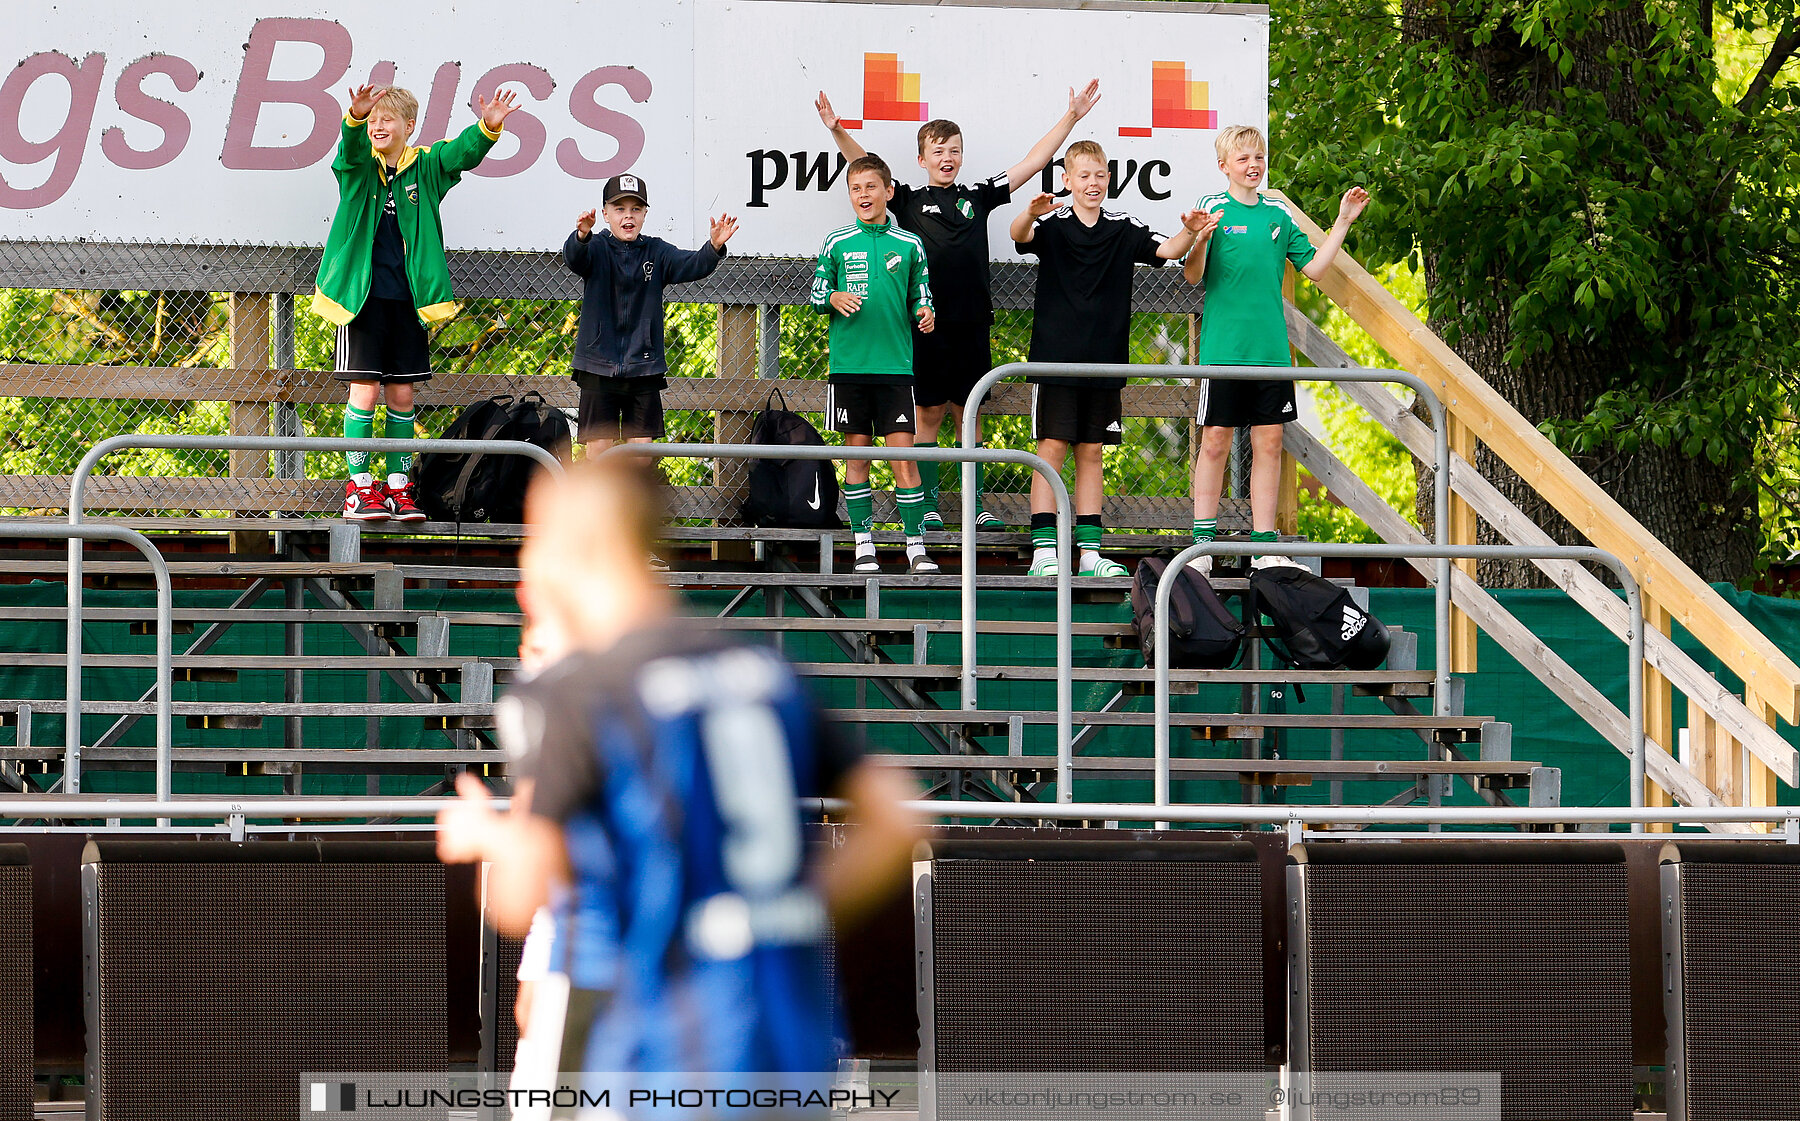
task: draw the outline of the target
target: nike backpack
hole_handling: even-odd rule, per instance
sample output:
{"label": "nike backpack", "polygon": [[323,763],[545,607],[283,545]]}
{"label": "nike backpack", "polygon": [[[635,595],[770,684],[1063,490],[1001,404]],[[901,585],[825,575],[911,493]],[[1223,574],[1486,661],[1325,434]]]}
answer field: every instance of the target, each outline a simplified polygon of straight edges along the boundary
{"label": "nike backpack", "polygon": [[[513,454],[441,453],[421,454],[414,473],[418,506],[435,521],[516,524],[524,522],[525,493],[538,464],[526,456]],[[516,398],[509,395],[490,398],[468,405],[442,435],[445,439],[516,440],[534,444],[566,462],[571,450],[569,422],[563,411],[549,406],[535,390]]]}
{"label": "nike backpack", "polygon": [[[813,529],[833,529],[842,527],[838,514],[839,488],[832,460],[774,459],[753,460],[748,475],[749,496],[741,511],[744,521],[754,526]],[[826,446],[818,431],[802,416],[789,410],[783,394],[778,389],[772,392],[754,423],[750,443],[771,446]]]}
{"label": "nike backpack", "polygon": [[[1245,634],[1244,625],[1230,613],[1206,577],[1184,564],[1173,578],[1175,583],[1170,592],[1167,638],[1170,668],[1220,669],[1233,665],[1238,659]],[[1166,552],[1141,558],[1135,573],[1130,594],[1133,626],[1138,635],[1146,666],[1155,666],[1155,600],[1159,583],[1168,577],[1168,566],[1173,554]]]}
{"label": "nike backpack", "polygon": [[1260,614],[1271,622],[1264,636],[1275,655],[1288,664],[1301,669],[1376,669],[1386,660],[1391,643],[1387,627],[1379,620],[1356,605],[1348,590],[1303,569],[1284,566],[1253,571],[1250,580],[1251,619]]}

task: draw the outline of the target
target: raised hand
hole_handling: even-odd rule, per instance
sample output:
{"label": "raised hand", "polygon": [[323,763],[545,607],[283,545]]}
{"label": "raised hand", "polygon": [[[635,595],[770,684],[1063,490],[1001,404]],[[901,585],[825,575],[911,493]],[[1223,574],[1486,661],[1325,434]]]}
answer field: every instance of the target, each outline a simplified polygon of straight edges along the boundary
{"label": "raised hand", "polygon": [[364,84],[360,87],[350,89],[349,114],[357,120],[367,120],[375,105],[389,92],[387,88]]}
{"label": "raised hand", "polygon": [[597,213],[596,209],[589,209],[578,216],[576,224],[576,232],[585,240],[591,233],[596,223]]}
{"label": "raised hand", "polygon": [[1218,225],[1218,216],[1209,210],[1186,211],[1181,217],[1182,225],[1195,234],[1196,241],[1207,241]]}
{"label": "raised hand", "polygon": [[1346,191],[1341,201],[1338,220],[1348,224],[1353,223],[1360,215],[1370,200],[1370,196],[1366,190],[1360,186],[1355,186]]}
{"label": "raised hand", "polygon": [[928,307],[920,307],[915,313],[918,320],[920,332],[928,334],[932,333],[935,326],[935,318],[933,310]]}
{"label": "raised hand", "polygon": [[830,305],[840,314],[846,317],[854,315],[860,308],[863,298],[846,292],[833,292],[829,298]]}
{"label": "raised hand", "polygon": [[491,101],[483,98],[477,93],[477,104],[482,122],[490,132],[497,132],[502,128],[505,118],[517,109],[516,96],[511,90],[499,90]]}
{"label": "raised hand", "polygon": [[1069,91],[1069,110],[1078,121],[1088,114],[1100,98],[1098,78],[1092,80],[1078,93],[1072,86]]}
{"label": "raised hand", "polygon": [[815,102],[815,107],[824,126],[830,131],[836,131],[841,123],[841,118],[834,110],[826,94],[821,90]]}
{"label": "raised hand", "polygon": [[1040,217],[1051,212],[1056,209],[1058,205],[1054,196],[1046,192],[1040,192],[1029,201],[1027,209],[1033,218]]}
{"label": "raised hand", "polygon": [[718,219],[709,220],[711,245],[717,250],[723,250],[726,244],[736,231],[738,223],[736,219],[728,214],[721,214]]}

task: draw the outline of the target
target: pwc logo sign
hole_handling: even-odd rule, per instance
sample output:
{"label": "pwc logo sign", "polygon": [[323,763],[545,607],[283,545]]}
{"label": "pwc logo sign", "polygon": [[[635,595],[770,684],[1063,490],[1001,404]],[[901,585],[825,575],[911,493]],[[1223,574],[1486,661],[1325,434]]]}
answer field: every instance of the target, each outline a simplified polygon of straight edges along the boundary
{"label": "pwc logo sign", "polygon": [[898,55],[885,53],[864,53],[863,118],[858,120],[844,119],[840,124],[847,130],[861,129],[864,120],[922,122],[929,120],[928,104],[921,100],[921,79],[919,74],[906,72]]}
{"label": "pwc logo sign", "polygon": [[[794,191],[828,191],[837,183],[848,162],[838,151],[789,151],[758,149],[745,153],[749,163],[749,197],[744,205],[749,208],[768,207],[767,195],[790,185]],[[929,120],[929,105],[922,100],[921,75],[907,72],[898,54],[868,52],[864,53],[863,114],[861,119],[840,118],[840,126],[847,130],[861,130],[867,121],[922,122]]]}
{"label": "pwc logo sign", "polygon": [[1118,131],[1121,137],[1150,137],[1156,128],[1209,130],[1218,128],[1218,112],[1209,108],[1209,83],[1193,80],[1185,63],[1180,61],[1153,61],[1151,77],[1151,121],[1148,127],[1120,127]]}

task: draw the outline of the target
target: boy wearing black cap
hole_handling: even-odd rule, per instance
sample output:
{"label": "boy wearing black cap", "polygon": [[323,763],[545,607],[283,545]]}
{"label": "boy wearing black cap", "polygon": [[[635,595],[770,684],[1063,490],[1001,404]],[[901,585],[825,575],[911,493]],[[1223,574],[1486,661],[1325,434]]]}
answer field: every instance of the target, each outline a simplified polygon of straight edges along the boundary
{"label": "boy wearing black cap", "polygon": [[581,214],[562,251],[567,266],[585,281],[571,374],[580,386],[578,434],[589,456],[599,455],[621,440],[643,444],[665,435],[661,390],[666,387],[667,364],[664,345],[663,286],[702,279],[715,270],[738,223],[726,214],[710,222],[710,240],[698,250],[684,251],[642,232],[648,209],[647,185],[641,177],[629,173],[612,177],[604,185],[601,213],[607,228],[595,236],[596,211]]}

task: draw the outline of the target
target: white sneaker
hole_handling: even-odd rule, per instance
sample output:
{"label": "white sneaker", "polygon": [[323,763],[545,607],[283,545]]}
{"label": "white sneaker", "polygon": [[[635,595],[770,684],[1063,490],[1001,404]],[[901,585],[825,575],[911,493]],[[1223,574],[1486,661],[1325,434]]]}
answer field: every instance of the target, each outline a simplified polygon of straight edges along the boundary
{"label": "white sneaker", "polygon": [[1085,554],[1080,571],[1080,575],[1104,578],[1116,578],[1128,576],[1130,572],[1123,564],[1093,553],[1093,563],[1088,565]]}
{"label": "white sneaker", "polygon": [[1215,556],[1209,553],[1193,557],[1187,562],[1187,566],[1198,575],[1209,577],[1214,567]]}
{"label": "white sneaker", "polygon": [[1058,563],[1054,556],[1041,560],[1036,560],[1029,569],[1026,575],[1034,577],[1056,577],[1060,571]]}
{"label": "white sneaker", "polygon": [[1273,554],[1254,556],[1249,567],[1253,570],[1259,570],[1286,567],[1304,569],[1305,567],[1288,556]]}

